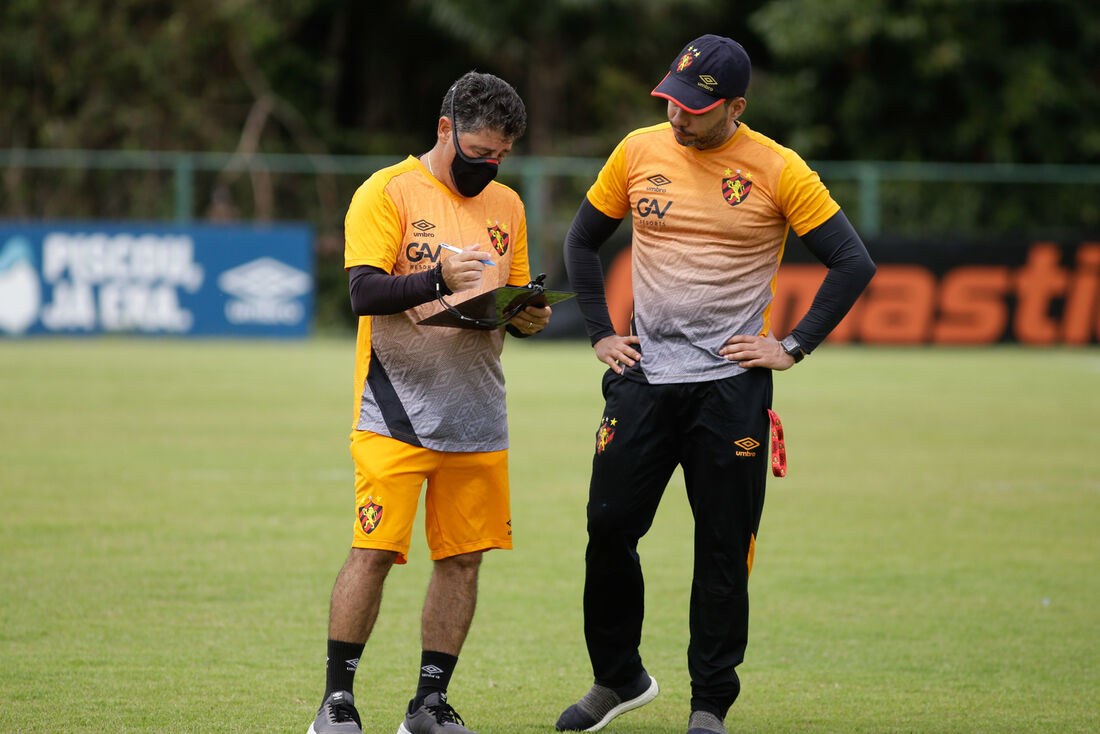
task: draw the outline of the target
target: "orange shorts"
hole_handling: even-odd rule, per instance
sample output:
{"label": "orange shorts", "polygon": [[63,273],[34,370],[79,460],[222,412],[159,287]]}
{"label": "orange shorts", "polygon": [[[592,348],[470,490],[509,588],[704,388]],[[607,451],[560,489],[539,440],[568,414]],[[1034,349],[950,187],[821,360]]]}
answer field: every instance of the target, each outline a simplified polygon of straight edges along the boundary
{"label": "orange shorts", "polygon": [[421,490],[426,480],[425,531],[432,560],[494,548],[512,549],[507,450],[492,452],[445,452],[413,446],[395,439],[368,431],[352,431],[351,451],[355,467],[356,513],[352,547],[398,551],[397,563],[406,563]]}

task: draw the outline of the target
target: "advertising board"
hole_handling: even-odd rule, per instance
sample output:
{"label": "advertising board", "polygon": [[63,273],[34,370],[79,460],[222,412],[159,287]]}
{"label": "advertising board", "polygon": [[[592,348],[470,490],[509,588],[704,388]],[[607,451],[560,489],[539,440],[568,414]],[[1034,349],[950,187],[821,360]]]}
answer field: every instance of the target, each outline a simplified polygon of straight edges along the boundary
{"label": "advertising board", "polygon": [[11,223],[0,223],[0,336],[106,334],[303,337],[309,333],[314,297],[311,231],[299,225],[255,226],[219,225],[174,226],[100,222],[78,223],[59,222]]}

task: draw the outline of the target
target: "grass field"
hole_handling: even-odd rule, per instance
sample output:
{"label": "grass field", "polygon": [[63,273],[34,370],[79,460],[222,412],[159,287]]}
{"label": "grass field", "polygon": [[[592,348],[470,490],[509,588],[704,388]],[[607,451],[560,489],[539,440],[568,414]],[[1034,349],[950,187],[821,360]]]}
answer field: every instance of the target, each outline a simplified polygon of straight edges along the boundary
{"label": "grass field", "polygon": [[[351,418],[352,339],[300,343],[104,340],[3,342],[0,350],[0,732],[305,732],[322,693],[328,594],[351,537],[352,487],[346,436]],[[789,478],[771,481],[752,581],[752,622],[741,697],[726,722],[732,732],[1096,732],[1100,726],[1100,350],[898,350],[827,347],[776,380],[776,408],[785,423],[790,463]],[[512,426],[514,551],[489,553],[483,567],[478,615],[450,691],[457,709],[480,734],[549,733],[560,711],[592,682],[581,635],[580,605],[587,478],[595,430],[601,416],[599,366],[582,343],[510,344],[505,352]],[[687,718],[686,623],[691,541],[690,514],[677,476],[641,549],[647,577],[647,618],[642,657],[663,688],[657,701],[610,724],[608,733],[683,734]],[[413,688],[418,661],[418,612],[429,570],[419,526],[410,564],[391,574],[378,625],[361,664],[356,687],[367,732],[393,733]]]}

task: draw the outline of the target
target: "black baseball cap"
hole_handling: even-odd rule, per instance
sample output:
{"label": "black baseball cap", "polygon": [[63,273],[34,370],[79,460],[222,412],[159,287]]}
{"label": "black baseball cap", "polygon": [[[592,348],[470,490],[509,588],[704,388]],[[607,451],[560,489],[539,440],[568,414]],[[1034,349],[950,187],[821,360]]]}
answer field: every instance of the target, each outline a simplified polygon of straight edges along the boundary
{"label": "black baseball cap", "polygon": [[741,45],[729,38],[708,34],[694,40],[685,47],[671,63],[669,72],[650,94],[670,100],[690,113],[700,114],[708,111],[727,99],[744,96],[748,86],[751,70],[751,63],[747,53]]}

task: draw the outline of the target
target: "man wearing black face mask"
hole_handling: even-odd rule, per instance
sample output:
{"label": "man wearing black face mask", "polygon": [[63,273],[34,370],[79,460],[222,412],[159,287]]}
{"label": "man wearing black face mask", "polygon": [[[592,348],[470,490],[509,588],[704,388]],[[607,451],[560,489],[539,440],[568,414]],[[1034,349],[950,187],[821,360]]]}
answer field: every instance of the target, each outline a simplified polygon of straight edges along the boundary
{"label": "man wearing black face mask", "polygon": [[[356,514],[351,551],[337,578],[331,599],[325,694],[310,734],[362,734],[362,724],[351,689],[355,673],[378,612],[383,583],[393,565],[405,563],[421,490],[426,481],[425,528],[433,569],[421,617],[422,652],[417,689],[405,712],[398,734],[472,734],[446,699],[446,691],[473,616],[481,555],[486,549],[511,548],[504,380],[500,361],[505,329],[467,329],[418,325],[420,321],[441,311],[441,295],[458,302],[504,285],[525,285],[530,281],[523,205],[514,191],[494,181],[499,164],[527,125],[524,104],[511,86],[495,76],[470,72],[457,81],[444,96],[432,150],[375,173],[356,191],[345,220],[345,258],[353,310],[359,316],[351,451],[355,467]],[[507,333],[528,337],[547,325],[551,308],[528,306],[506,325]]]}
{"label": "man wearing black face mask", "polygon": [[[457,124],[452,124],[451,134],[454,154],[450,167],[451,182],[458,193],[465,197],[474,197],[481,193],[496,176],[501,158],[507,153],[511,146],[510,140],[493,131],[481,130],[476,133],[466,133],[467,142],[475,146],[482,144],[499,147],[500,153],[491,152],[481,157],[472,157],[464,152],[460,143]],[[452,92],[450,103],[450,121],[456,120],[454,97]],[[430,162],[433,150],[424,156],[430,171],[434,172]]]}

